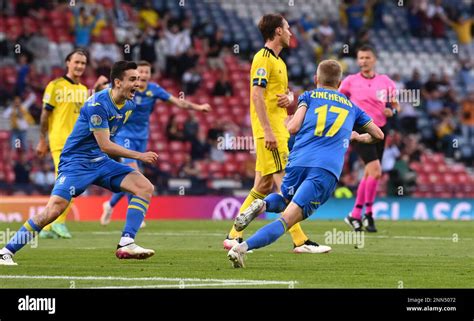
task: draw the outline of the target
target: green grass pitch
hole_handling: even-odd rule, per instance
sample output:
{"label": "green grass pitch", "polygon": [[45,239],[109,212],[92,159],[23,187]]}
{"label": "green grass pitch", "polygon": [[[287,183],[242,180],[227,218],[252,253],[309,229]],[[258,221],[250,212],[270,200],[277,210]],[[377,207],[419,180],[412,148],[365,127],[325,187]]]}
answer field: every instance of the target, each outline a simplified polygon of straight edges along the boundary
{"label": "green grass pitch", "polygon": [[[152,288],[289,288],[474,288],[474,276],[472,269],[474,262],[474,221],[415,221],[377,221],[379,233],[365,234],[364,247],[357,249],[351,244],[332,244],[333,251],[328,254],[293,254],[290,236],[286,235],[270,246],[248,254],[245,269],[232,269],[222,245],[223,239],[231,225],[231,221],[147,221],[147,227],[139,232],[136,240],[139,245],[155,249],[155,256],[145,261],[119,260],[113,255],[124,222],[114,222],[105,228],[94,222],[70,222],[69,227],[74,236],[71,240],[39,240],[37,248],[26,247],[14,257],[19,266],[0,266],[0,288],[85,288],[108,287]],[[311,221],[303,223],[303,229],[314,240],[324,244],[327,232],[349,230],[342,221]],[[243,237],[247,237],[263,225],[265,221],[256,221],[250,225]],[[15,230],[21,225],[1,223],[0,231],[5,234],[6,229]]]}

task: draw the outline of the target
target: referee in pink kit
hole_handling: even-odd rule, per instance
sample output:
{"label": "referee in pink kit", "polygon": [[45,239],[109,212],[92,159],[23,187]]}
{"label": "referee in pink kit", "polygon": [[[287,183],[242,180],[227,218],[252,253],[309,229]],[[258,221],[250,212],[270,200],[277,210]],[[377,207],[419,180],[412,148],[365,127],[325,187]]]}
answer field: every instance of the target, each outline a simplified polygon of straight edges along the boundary
{"label": "referee in pink kit", "polygon": [[[360,68],[360,72],[354,75],[350,75],[343,80],[340,86],[339,91],[346,95],[352,101],[368,114],[373,120],[383,131],[385,135],[387,131],[386,125],[388,117],[392,117],[400,111],[400,106],[395,97],[396,91],[396,85],[388,76],[375,73],[376,56],[375,50],[367,44],[357,49],[357,61]],[[356,231],[362,231],[363,226],[367,232],[377,232],[372,214],[372,206],[376,198],[377,184],[382,174],[381,163],[385,144],[385,140],[375,144],[355,144],[356,150],[362,159],[365,165],[364,176],[359,185],[357,192],[356,200],[352,212],[343,220],[348,224]],[[361,214],[365,204],[365,214],[363,220]]]}

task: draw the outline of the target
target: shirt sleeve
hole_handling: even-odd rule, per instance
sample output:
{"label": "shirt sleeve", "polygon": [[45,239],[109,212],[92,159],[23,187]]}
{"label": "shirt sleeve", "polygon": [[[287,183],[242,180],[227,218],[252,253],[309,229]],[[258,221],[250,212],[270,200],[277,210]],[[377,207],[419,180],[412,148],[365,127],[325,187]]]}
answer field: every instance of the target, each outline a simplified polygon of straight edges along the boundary
{"label": "shirt sleeve", "polygon": [[168,101],[172,95],[160,86],[156,86],[153,91],[154,97],[163,101]]}
{"label": "shirt sleeve", "polygon": [[369,125],[372,121],[371,117],[365,112],[357,106],[355,105],[353,105],[355,109],[355,125],[360,128],[363,129]]}
{"label": "shirt sleeve", "polygon": [[47,86],[44,93],[43,98],[43,107],[47,110],[52,111],[57,105],[56,97],[55,92],[55,86],[54,82],[50,82]]}
{"label": "shirt sleeve", "polygon": [[108,116],[105,107],[100,104],[102,103],[97,102],[91,103],[93,102],[88,102],[84,108],[85,116],[87,117],[90,131],[103,130],[109,130]]}
{"label": "shirt sleeve", "polygon": [[388,98],[391,99],[387,102],[392,102],[397,101],[396,96],[396,92],[397,88],[395,83],[388,77],[387,78],[387,92],[389,93]]}
{"label": "shirt sleeve", "polygon": [[308,97],[309,97],[307,90],[306,92],[305,92],[299,96],[298,101],[297,108],[304,107],[308,107],[309,105]]}
{"label": "shirt sleeve", "polygon": [[349,98],[350,98],[350,76],[348,76],[342,81],[339,88],[339,92],[343,93],[343,94]]}
{"label": "shirt sleeve", "polygon": [[251,76],[252,80],[252,86],[258,86],[266,88],[267,84],[270,74],[270,70],[271,66],[269,57],[259,54],[254,57],[253,63],[252,70],[255,70]]}

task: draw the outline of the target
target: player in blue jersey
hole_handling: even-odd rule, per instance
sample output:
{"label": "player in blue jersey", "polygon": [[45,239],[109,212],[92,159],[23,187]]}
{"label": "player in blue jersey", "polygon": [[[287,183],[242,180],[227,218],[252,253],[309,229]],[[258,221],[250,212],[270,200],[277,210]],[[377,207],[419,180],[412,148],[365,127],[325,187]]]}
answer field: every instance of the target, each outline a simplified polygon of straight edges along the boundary
{"label": "player in blue jersey", "polygon": [[13,255],[27,244],[43,227],[52,222],[61,214],[68,205],[73,197],[77,197],[91,184],[101,186],[114,192],[127,191],[133,195],[128,208],[125,226],[116,251],[116,256],[120,259],[146,259],[154,254],[153,250],[143,248],[135,244],[134,239],[147,211],[154,187],[141,173],[131,167],[112,160],[108,155],[136,159],[146,163],[152,164],[157,161],[158,155],[153,152],[138,152],[126,149],[112,142],[111,139],[127,121],[136,106],[132,99],[139,87],[139,77],[136,62],[118,61],[113,66],[111,72],[112,87],[94,94],[86,101],[61,153],[57,178],[49,200],[44,210],[27,221],[0,252],[0,265],[17,265],[13,260]]}
{"label": "player in blue jersey", "polygon": [[[150,116],[154,109],[155,104],[158,99],[167,102],[169,102],[181,108],[199,111],[208,112],[211,108],[209,104],[196,104],[186,100],[175,97],[157,84],[149,81],[151,77],[151,64],[146,61],[141,61],[137,63],[140,77],[139,81],[140,85],[134,99],[137,107],[129,119],[126,125],[116,135],[114,142],[124,147],[135,151],[142,152],[146,150],[149,134],[149,128]],[[100,221],[102,225],[106,225],[110,223],[111,218],[114,206],[118,203],[125,193],[122,192],[113,194],[109,201],[103,203],[103,211]],[[138,170],[139,168],[137,160],[128,158],[123,158],[122,162]],[[142,226],[145,226],[143,221]]]}
{"label": "player in blue jersey", "polygon": [[[369,116],[355,105],[344,95],[337,90],[342,79],[342,68],[336,60],[325,60],[319,64],[315,78],[317,89],[303,93],[298,99],[298,108],[294,116],[287,125],[289,132],[296,135],[294,145],[289,157],[285,175],[281,187],[281,194],[274,193],[261,200],[254,200],[248,209],[236,217],[234,225],[237,231],[244,229],[254,218],[265,211],[283,213],[279,219],[265,226],[259,230],[245,242],[235,245],[228,253],[228,257],[235,268],[244,267],[244,254],[250,250],[266,246],[274,242],[295,224],[309,217],[320,206],[326,202],[333,192],[343,168],[344,156],[351,140],[363,143],[374,143],[384,138],[383,132],[373,122]],[[359,134],[353,131],[354,125],[363,128],[367,133]]]}

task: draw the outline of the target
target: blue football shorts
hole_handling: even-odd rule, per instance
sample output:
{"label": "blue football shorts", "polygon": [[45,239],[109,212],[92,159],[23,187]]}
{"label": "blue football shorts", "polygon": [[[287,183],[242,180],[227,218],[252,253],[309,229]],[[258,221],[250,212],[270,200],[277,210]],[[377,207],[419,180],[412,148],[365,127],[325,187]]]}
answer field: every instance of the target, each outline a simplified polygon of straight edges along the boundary
{"label": "blue football shorts", "polygon": [[324,169],[316,167],[303,167],[295,166],[295,167],[286,167],[286,173],[283,179],[281,189],[282,194],[286,199],[295,203],[303,210],[304,219],[308,218],[320,206],[326,202],[335,190],[337,183],[337,179],[335,175]]}
{"label": "blue football shorts", "polygon": [[120,185],[125,176],[134,171],[130,166],[117,162],[105,156],[104,158],[97,161],[83,162],[66,162],[61,164],[55,184],[51,194],[59,196],[69,201],[74,197],[78,196],[84,192],[88,186],[92,184],[103,187],[115,193],[122,191]]}

